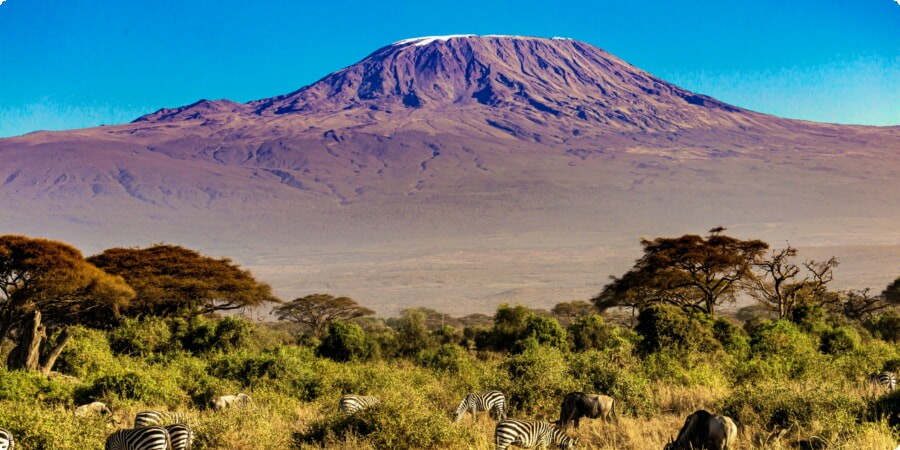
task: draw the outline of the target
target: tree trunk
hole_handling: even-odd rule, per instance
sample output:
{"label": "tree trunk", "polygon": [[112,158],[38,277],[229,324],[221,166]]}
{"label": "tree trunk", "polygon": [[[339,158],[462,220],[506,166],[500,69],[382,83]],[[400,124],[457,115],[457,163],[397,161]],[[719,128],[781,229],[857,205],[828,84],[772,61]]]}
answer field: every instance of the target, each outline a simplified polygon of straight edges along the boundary
{"label": "tree trunk", "polygon": [[8,356],[7,365],[9,369],[21,369],[37,371],[40,370],[40,351],[42,344],[46,337],[46,330],[41,321],[41,313],[38,311],[33,311],[27,319],[18,343]]}
{"label": "tree trunk", "polygon": [[41,364],[40,371],[42,375],[49,375],[56,361],[66,346],[70,341],[72,337],[68,327],[60,332],[59,336],[57,336],[55,345],[48,353],[41,358]]}

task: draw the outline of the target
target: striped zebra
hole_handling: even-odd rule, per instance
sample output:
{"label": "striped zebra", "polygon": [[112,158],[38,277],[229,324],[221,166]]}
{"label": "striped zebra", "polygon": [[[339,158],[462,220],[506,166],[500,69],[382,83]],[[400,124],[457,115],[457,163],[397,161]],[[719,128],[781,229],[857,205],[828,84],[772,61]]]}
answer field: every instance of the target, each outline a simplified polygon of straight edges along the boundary
{"label": "striped zebra", "polygon": [[501,420],[505,419],[507,406],[506,398],[502,392],[495,390],[490,390],[473,393],[469,393],[460,403],[456,410],[454,421],[458,421],[462,419],[467,411],[471,412],[474,420],[478,411],[487,411],[490,415],[490,411],[495,410],[497,418]]}
{"label": "striped zebra", "polygon": [[551,444],[555,444],[558,449],[574,450],[578,443],[577,439],[567,436],[563,430],[558,427],[548,423],[534,420],[512,419],[506,419],[499,422],[495,429],[495,440],[496,450],[505,450],[512,445],[528,449],[537,447],[546,448]]}
{"label": "striped zebra", "polygon": [[339,405],[340,410],[345,414],[348,415],[354,414],[362,410],[373,406],[381,402],[377,397],[371,396],[363,396],[348,394],[341,397]]}
{"label": "striped zebra", "polygon": [[170,438],[171,448],[173,450],[190,450],[193,442],[194,434],[190,427],[187,424],[181,423],[170,425],[164,427],[168,433]]}
{"label": "striped zebra", "polygon": [[150,410],[140,412],[135,416],[134,423],[134,428],[153,426],[162,426],[174,424],[189,424],[189,420],[187,414],[179,412],[165,412]]}
{"label": "striped zebra", "polygon": [[142,427],[144,428],[122,429],[114,432],[108,436],[106,441],[105,450],[171,450],[170,437],[166,429],[161,427]]}
{"label": "striped zebra", "polygon": [[0,428],[0,450],[12,450],[15,445],[12,433],[6,429]]}
{"label": "striped zebra", "polygon": [[893,372],[887,371],[882,371],[882,372],[870,374],[868,379],[870,383],[884,387],[891,391],[895,390],[897,388],[898,380],[897,376]]}

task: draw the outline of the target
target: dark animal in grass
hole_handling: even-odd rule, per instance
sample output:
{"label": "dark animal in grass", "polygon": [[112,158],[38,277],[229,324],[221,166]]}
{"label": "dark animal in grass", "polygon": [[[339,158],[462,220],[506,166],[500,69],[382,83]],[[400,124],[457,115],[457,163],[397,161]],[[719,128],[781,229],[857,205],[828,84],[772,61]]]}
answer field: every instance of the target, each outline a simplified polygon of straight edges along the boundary
{"label": "dark animal in grass", "polygon": [[729,450],[735,448],[738,430],[732,419],[726,416],[714,415],[704,410],[699,410],[688,416],[676,439],[667,443],[663,450]]}
{"label": "dark animal in grass", "polygon": [[581,418],[601,418],[605,421],[609,422],[615,415],[614,409],[615,405],[615,400],[611,397],[604,395],[590,394],[586,394],[582,392],[573,392],[566,395],[562,404],[561,409],[560,417],[556,424],[561,428],[565,430],[568,426],[572,421],[577,429]]}

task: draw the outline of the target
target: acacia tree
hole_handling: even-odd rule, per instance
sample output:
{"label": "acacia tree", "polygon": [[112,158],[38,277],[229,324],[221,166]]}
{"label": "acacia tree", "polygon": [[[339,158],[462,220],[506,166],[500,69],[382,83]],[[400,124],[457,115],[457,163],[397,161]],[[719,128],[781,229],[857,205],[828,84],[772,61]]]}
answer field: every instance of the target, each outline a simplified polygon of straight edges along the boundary
{"label": "acacia tree", "polygon": [[769,259],[761,260],[754,263],[758,271],[758,275],[752,281],[751,295],[764,306],[778,313],[779,318],[790,318],[795,308],[801,304],[813,303],[822,304],[827,303],[832,296],[828,295],[827,284],[833,280],[833,270],[840,264],[836,258],[832,257],[826,261],[818,261],[808,260],[799,265],[793,261],[797,254],[797,250],[789,245],[784,249],[774,251]]}
{"label": "acacia tree", "polygon": [[358,305],[356,301],[348,297],[336,297],[326,294],[312,294],[291,301],[275,308],[273,312],[279,319],[293,322],[303,325],[316,337],[321,337],[327,329],[329,323],[335,320],[347,321],[357,318],[374,314],[373,310]]}
{"label": "acacia tree", "polygon": [[16,344],[7,359],[8,368],[34,370],[48,374],[70,339],[68,326],[77,323],[108,323],[135,294],[121,277],[112,276],[85,261],[78,250],[62,242],[12,235],[0,236],[0,339],[11,338]]}
{"label": "acacia tree", "polygon": [[256,281],[248,270],[242,269],[227,258],[218,259],[202,255],[196,251],[173,245],[157,244],[144,249],[132,248],[113,248],[88,258],[89,262],[110,273],[121,276],[134,288],[136,295],[128,308],[122,311],[123,315],[135,317],[146,316],[194,316],[218,311],[260,306],[266,302],[281,302],[273,295],[269,284]]}
{"label": "acacia tree", "polygon": [[638,309],[657,303],[668,303],[687,309],[697,309],[713,316],[716,307],[725,301],[733,301],[735,294],[746,280],[753,278],[752,264],[757,261],[768,247],[765,242],[758,240],[742,240],[721,234],[725,227],[712,228],[706,238],[696,235],[685,235],[675,238],[641,239],[644,254],[627,273],[620,278],[612,277],[612,281],[592,301],[601,311],[613,307],[630,307]]}

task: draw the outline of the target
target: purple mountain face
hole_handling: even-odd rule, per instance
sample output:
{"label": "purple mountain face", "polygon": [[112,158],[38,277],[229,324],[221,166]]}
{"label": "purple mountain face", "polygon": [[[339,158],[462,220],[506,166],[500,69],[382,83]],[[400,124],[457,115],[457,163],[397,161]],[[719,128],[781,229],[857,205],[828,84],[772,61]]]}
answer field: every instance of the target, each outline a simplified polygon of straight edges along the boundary
{"label": "purple mountain face", "polygon": [[457,314],[492,311],[500,300],[543,306],[596,294],[609,275],[623,273],[638,254],[637,238],[703,232],[723,224],[735,235],[765,239],[776,247],[788,240],[806,257],[838,255],[844,262],[837,275],[846,286],[882,288],[895,277],[900,261],[900,127],[845,126],[789,120],[745,110],[667,83],[593,46],[570,39],[467,35],[408,39],[381,48],[363,60],[287,95],[241,104],[227,100],[205,101],[146,115],[129,124],[59,132],[41,132],[0,140],[0,230],[65,240],[91,253],[113,246],[171,242],[236,259],[272,284],[286,299],[318,291],[349,296],[386,314],[417,304]]}

